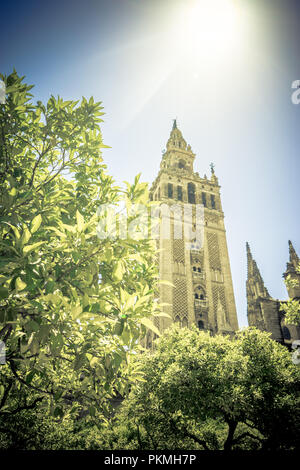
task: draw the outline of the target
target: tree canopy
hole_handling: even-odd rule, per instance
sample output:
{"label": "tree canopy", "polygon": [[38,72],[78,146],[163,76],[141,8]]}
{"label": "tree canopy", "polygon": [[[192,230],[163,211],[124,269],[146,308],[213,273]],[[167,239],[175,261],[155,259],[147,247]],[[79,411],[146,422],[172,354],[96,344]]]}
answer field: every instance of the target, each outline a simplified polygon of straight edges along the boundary
{"label": "tree canopy", "polygon": [[135,385],[124,403],[108,445],[121,448],[162,449],[203,449],[207,450],[258,449],[295,449],[299,443],[299,385],[300,373],[299,368],[292,362],[290,352],[283,346],[270,339],[269,335],[254,328],[249,328],[238,332],[234,339],[217,335],[212,338],[209,333],[174,326],[159,339],[156,351],[152,354],[145,354],[137,358],[137,367],[144,373],[144,381]]}
{"label": "tree canopy", "polygon": [[0,336],[6,347],[6,364],[0,366],[0,420],[7,423],[7,418],[27,409],[41,408],[54,417],[83,413],[98,424],[105,421],[109,409],[110,399],[116,394],[124,394],[130,382],[139,378],[139,373],[131,374],[131,357],[138,351],[137,343],[145,334],[148,327],[155,329],[150,320],[151,316],[159,312],[154,296],[157,273],[154,250],[151,240],[115,237],[99,238],[97,231],[100,216],[96,209],[105,204],[117,204],[122,198],[126,204],[145,203],[148,199],[147,184],[140,182],[138,177],[122,191],[107,173],[101,152],[104,147],[100,128],[103,112],[101,103],[83,97],[81,101],[65,101],[60,97],[51,96],[47,103],[33,103],[30,86],[14,71],[10,76],[0,76],[6,87],[6,100],[0,107]]}

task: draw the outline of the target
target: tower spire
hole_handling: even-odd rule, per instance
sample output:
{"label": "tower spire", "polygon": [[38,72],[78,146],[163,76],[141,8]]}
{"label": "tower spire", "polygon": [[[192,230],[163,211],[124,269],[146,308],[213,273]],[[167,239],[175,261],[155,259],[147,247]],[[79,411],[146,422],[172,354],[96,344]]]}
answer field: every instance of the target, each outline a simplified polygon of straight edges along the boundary
{"label": "tower spire", "polygon": [[176,118],[174,119],[173,120],[173,125],[172,130],[178,129],[177,128],[177,118]]}
{"label": "tower spire", "polygon": [[264,284],[264,282],[259,270],[256,262],[253,258],[248,241],[246,243],[247,257],[247,292],[250,291],[256,296],[264,297],[267,298],[271,298],[268,291]]}
{"label": "tower spire", "polygon": [[299,258],[295,250],[291,241],[290,240],[288,241],[289,247],[289,251],[290,263],[292,263],[296,268],[299,262]]}

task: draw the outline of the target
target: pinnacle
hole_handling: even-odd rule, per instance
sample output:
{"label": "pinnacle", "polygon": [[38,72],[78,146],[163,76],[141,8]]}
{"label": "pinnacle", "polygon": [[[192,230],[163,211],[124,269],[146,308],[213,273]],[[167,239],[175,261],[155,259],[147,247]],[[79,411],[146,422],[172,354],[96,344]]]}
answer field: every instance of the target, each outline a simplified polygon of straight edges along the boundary
{"label": "pinnacle", "polygon": [[249,243],[247,242],[246,241],[247,259],[247,264],[248,278],[247,282],[251,279],[255,280],[255,281],[259,287],[261,292],[264,293],[264,297],[269,297],[268,289],[264,286],[264,282],[256,262],[253,258],[250,249]]}
{"label": "pinnacle", "polygon": [[252,259],[252,256],[249,243],[247,241],[246,244],[246,248],[248,259]]}
{"label": "pinnacle", "polygon": [[289,263],[294,266],[294,268],[298,265],[299,259],[299,258],[297,254],[291,241],[290,240],[288,241],[289,247]]}

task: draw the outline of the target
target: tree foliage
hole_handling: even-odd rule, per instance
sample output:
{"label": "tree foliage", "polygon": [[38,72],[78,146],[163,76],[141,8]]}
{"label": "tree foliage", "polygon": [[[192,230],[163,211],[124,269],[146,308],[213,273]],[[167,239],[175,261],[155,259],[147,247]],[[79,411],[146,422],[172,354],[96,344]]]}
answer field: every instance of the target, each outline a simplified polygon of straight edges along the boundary
{"label": "tree foliage", "polygon": [[140,374],[130,376],[131,358],[137,348],[136,343],[146,333],[145,320],[159,311],[153,295],[157,275],[152,241],[140,239],[100,238],[96,234],[100,217],[96,209],[103,204],[117,204],[122,197],[128,205],[147,201],[147,186],[136,178],[133,185],[127,184],[127,190],[122,192],[107,173],[100,153],[104,147],[100,127],[103,113],[101,104],[92,98],[74,102],[51,96],[46,105],[41,102],[33,103],[29,85],[14,71],[10,76],[0,76],[6,86],[6,101],[0,109],[0,338],[6,344],[6,365],[0,365],[0,419],[5,421],[19,412],[39,406],[56,418],[83,412],[98,423],[105,422],[105,413],[109,411],[110,399],[117,393],[122,394],[126,392],[130,380],[138,380]]}
{"label": "tree foliage", "polygon": [[253,328],[249,328],[238,332],[235,339],[221,336],[212,337],[207,333],[175,326],[160,338],[155,354],[144,354],[137,359],[137,368],[144,373],[144,381],[135,385],[125,403],[107,445],[117,448],[164,449],[203,449],[207,450],[258,449],[295,449],[299,443],[299,368],[293,364],[288,350],[270,339],[269,335]]}

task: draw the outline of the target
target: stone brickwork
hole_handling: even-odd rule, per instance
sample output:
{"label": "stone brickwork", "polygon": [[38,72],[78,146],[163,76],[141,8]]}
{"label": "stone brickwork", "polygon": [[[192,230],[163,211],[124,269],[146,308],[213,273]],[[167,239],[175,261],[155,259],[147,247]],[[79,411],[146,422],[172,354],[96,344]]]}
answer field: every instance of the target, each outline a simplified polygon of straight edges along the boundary
{"label": "stone brickwork", "polygon": [[[214,334],[218,333],[231,334],[238,329],[238,325],[224,222],[224,215],[222,210],[219,184],[213,168],[210,179],[205,175],[201,177],[193,169],[195,155],[184,139],[175,120],[160,165],[160,170],[150,190],[151,199],[170,206],[189,204],[193,206],[200,204],[204,204],[204,244],[200,247],[195,245],[193,249],[187,248],[184,239],[174,239],[166,240],[160,237],[159,242],[160,253],[159,258],[160,279],[172,282],[174,287],[167,285],[160,285],[160,302],[170,304],[163,308],[170,315],[171,320],[162,318],[158,324],[161,331],[168,327],[172,322],[177,321],[183,326],[189,326],[195,324],[201,329],[207,330]],[[174,221],[176,217],[171,210],[170,216],[171,228],[171,234],[174,234]]]}

